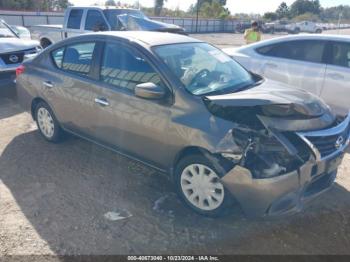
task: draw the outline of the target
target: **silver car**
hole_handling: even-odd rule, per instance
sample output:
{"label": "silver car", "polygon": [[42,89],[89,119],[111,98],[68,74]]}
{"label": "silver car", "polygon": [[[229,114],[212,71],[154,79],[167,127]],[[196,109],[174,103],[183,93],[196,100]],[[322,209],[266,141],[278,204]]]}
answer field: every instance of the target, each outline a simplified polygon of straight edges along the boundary
{"label": "silver car", "polygon": [[349,99],[350,95],[350,36],[324,35],[300,35],[281,37],[253,44],[236,49],[224,49],[224,51],[249,70],[253,72],[264,76],[271,79],[285,83],[293,87],[304,89],[319,96],[339,114],[346,114],[350,107]]}
{"label": "silver car", "polygon": [[31,113],[43,137],[50,142],[57,142],[67,133],[74,134],[142,162],[170,175],[181,197],[187,205],[200,214],[212,216],[223,214],[236,199],[248,215],[257,216],[278,215],[300,210],[305,202],[331,186],[334,180],[345,150],[349,144],[350,116],[337,118],[321,100],[306,91],[291,88],[281,83],[268,80],[247,71],[231,58],[209,44],[181,35],[150,32],[114,32],[109,33],[88,34],[68,39],[49,47],[33,60],[24,63],[17,71],[17,91],[20,104]]}

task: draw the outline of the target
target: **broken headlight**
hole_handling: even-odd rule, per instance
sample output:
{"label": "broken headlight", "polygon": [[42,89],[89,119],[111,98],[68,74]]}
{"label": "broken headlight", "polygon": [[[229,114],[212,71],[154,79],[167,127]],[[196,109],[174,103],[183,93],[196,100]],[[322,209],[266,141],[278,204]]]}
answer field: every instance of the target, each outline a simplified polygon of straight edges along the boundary
{"label": "broken headlight", "polygon": [[309,101],[311,102],[306,102],[303,104],[278,104],[266,105],[261,107],[262,109],[263,114],[267,116],[284,117],[316,117],[320,116],[325,113],[326,110],[328,109],[326,105],[320,101]]}

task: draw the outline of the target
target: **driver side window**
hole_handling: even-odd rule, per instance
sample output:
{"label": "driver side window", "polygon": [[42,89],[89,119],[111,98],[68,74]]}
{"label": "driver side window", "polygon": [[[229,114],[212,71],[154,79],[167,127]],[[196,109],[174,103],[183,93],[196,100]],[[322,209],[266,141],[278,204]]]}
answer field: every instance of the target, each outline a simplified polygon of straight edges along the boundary
{"label": "driver side window", "polygon": [[89,10],[87,14],[87,16],[85,26],[85,30],[95,31],[99,31],[98,29],[106,28],[105,29],[105,31],[108,27],[101,12],[96,10]]}
{"label": "driver side window", "polygon": [[113,86],[117,88],[123,88],[128,90],[133,91],[136,85],[143,83],[151,82],[157,85],[162,86],[162,82],[160,77],[143,57],[137,53],[122,45],[117,43],[107,43],[104,50],[103,60],[100,72],[100,80]]}

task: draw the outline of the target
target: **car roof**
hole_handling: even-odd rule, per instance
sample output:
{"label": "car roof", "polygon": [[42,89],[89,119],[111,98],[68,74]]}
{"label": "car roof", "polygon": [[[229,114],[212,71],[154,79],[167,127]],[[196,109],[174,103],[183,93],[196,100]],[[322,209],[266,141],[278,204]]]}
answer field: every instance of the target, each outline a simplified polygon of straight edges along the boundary
{"label": "car roof", "polygon": [[98,5],[94,6],[71,6],[66,9],[92,9],[109,10],[132,10],[141,11],[141,10],[133,8],[125,7],[126,8],[119,6],[105,6]]}
{"label": "car roof", "polygon": [[199,42],[203,42],[201,41],[184,35],[162,32],[138,31],[109,31],[107,32],[102,32],[85,34],[79,37],[89,37],[94,36],[98,37],[105,36],[114,37],[125,40],[132,41],[138,41],[148,45],[149,46],[154,46],[172,44],[188,43]]}
{"label": "car roof", "polygon": [[322,34],[300,34],[298,35],[292,35],[282,36],[266,40],[252,44],[238,48],[237,47],[236,51],[251,49],[253,49],[270,44],[279,43],[287,41],[300,40],[321,40],[325,41],[329,40],[334,41],[346,41],[350,42],[350,35],[342,35]]}

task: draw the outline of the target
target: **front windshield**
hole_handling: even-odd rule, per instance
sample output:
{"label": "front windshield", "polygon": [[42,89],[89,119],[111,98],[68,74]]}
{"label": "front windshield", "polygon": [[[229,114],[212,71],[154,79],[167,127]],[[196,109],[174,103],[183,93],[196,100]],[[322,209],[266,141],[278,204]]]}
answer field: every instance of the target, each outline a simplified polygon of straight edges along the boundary
{"label": "front windshield", "polygon": [[195,95],[199,95],[218,94],[231,92],[235,92],[252,85],[255,81],[252,75],[236,62],[218,49],[206,43],[186,43],[182,44],[176,44],[160,46],[154,48],[155,51],[161,59],[165,62],[181,81],[189,92]]}
{"label": "front windshield", "polygon": [[107,9],[109,10],[104,10],[105,15],[113,31],[114,30],[119,30],[120,25],[119,21],[118,16],[124,15],[128,15],[143,19],[147,18],[140,10],[126,9]]}
{"label": "front windshield", "polygon": [[14,32],[10,30],[8,26],[4,23],[0,21],[0,37],[8,37],[13,38],[17,37],[14,33]]}

